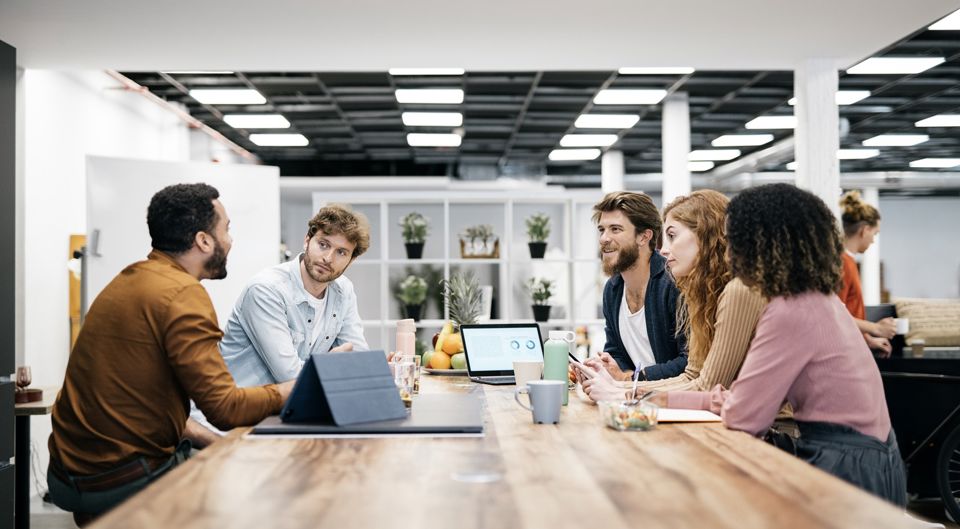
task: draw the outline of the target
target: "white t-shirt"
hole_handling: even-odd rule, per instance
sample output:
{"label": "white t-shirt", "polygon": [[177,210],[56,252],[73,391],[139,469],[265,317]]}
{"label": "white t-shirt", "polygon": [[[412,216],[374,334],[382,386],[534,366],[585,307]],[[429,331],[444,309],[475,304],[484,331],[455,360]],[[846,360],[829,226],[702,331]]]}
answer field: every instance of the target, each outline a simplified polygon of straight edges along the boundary
{"label": "white t-shirt", "polygon": [[626,297],[626,288],[624,292],[619,313],[619,321],[620,337],[627,352],[632,360],[640,369],[656,363],[645,322],[645,306],[631,315]]}
{"label": "white t-shirt", "polygon": [[312,347],[321,332],[321,327],[320,323],[322,319],[326,304],[326,292],[324,292],[324,296],[322,299],[318,299],[313,296],[308,294],[307,301],[314,310],[313,324],[309,339],[309,345]]}

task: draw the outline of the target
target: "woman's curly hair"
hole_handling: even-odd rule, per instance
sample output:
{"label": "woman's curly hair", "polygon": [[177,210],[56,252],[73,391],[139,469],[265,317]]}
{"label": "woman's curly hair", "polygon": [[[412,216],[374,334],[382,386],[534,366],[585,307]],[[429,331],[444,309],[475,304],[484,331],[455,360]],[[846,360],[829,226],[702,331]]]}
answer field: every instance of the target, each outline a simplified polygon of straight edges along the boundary
{"label": "woman's curly hair", "polygon": [[733,199],[728,206],[727,236],[730,249],[732,273],[748,285],[758,287],[765,297],[789,296],[811,291],[827,294],[838,291],[841,280],[842,239],[835,218],[823,201],[811,193],[789,184],[769,184],[746,190]]}
{"label": "woman's curly hair", "polygon": [[675,280],[683,300],[678,306],[678,331],[686,333],[689,345],[689,363],[697,368],[703,365],[714,337],[718,303],[721,292],[732,277],[726,256],[727,242],[725,235],[726,211],[729,200],[725,195],[713,190],[700,190],[676,199],[665,208],[663,214],[665,227],[669,216],[694,232],[699,247],[694,265],[690,273]]}

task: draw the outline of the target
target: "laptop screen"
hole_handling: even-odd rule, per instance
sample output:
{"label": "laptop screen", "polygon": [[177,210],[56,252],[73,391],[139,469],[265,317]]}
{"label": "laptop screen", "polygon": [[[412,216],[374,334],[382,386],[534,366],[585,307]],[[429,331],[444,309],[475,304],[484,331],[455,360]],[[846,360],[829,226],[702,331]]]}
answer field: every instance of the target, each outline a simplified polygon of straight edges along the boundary
{"label": "laptop screen", "polygon": [[533,322],[525,324],[490,324],[462,325],[461,331],[468,371],[471,376],[512,375],[514,360],[526,360],[543,361],[543,352],[539,326]]}

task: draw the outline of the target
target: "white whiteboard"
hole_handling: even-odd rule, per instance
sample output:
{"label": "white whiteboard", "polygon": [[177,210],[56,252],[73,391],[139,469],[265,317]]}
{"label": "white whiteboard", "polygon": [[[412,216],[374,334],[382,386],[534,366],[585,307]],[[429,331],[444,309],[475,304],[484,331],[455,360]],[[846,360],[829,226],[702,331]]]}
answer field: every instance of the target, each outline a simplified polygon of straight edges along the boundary
{"label": "white whiteboard", "polygon": [[[222,327],[226,322],[243,287],[254,274],[279,262],[280,228],[279,199],[279,168],[269,166],[153,161],[87,156],[87,265],[86,298],[88,306],[112,278],[129,264],[146,258],[151,249],[146,214],[150,198],[162,188],[175,183],[206,183],[217,188],[222,202],[231,220],[230,231],[234,242],[227,261],[228,277],[222,280],[208,280],[203,282],[211,297]],[[92,234],[99,229],[95,249]]]}

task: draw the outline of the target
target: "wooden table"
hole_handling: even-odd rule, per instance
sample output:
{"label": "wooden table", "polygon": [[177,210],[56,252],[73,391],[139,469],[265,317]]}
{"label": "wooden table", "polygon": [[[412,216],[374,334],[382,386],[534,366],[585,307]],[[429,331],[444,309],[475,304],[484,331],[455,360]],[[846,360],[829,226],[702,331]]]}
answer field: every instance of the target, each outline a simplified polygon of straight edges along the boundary
{"label": "wooden table", "polygon": [[16,457],[15,476],[15,529],[28,529],[30,524],[29,504],[30,490],[30,471],[31,465],[30,444],[31,440],[30,431],[30,417],[36,415],[50,415],[60,387],[42,387],[43,399],[39,401],[19,404],[15,404],[15,453]]}
{"label": "wooden table", "polygon": [[93,528],[318,528],[564,528],[591,529],[703,527],[707,528],[856,527],[890,528],[910,526],[902,511],[750,436],[712,424],[659,425],[654,431],[621,433],[601,426],[597,409],[580,401],[573,393],[558,425],[533,425],[530,413],[513,403],[513,387],[477,386],[462,378],[423,376],[424,393],[477,391],[486,401],[485,438],[273,439],[255,439],[235,431],[99,520]]}

